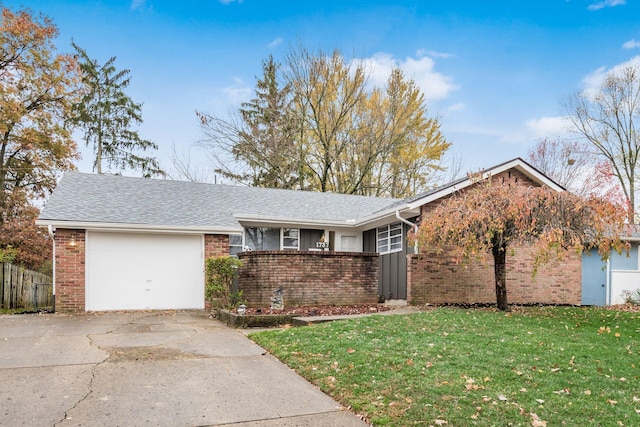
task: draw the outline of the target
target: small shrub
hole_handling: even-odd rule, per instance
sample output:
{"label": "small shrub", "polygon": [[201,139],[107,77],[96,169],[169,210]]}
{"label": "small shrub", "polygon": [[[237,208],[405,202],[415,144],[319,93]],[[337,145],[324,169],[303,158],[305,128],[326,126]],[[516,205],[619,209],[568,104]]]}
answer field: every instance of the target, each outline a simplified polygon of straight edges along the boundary
{"label": "small shrub", "polygon": [[206,260],[206,296],[214,308],[234,308],[244,302],[242,291],[233,292],[232,289],[233,282],[241,263],[240,259],[228,256],[223,257],[213,257]]}
{"label": "small shrub", "polygon": [[640,289],[637,289],[633,291],[625,290],[621,293],[624,298],[626,303],[634,305],[640,305]]}
{"label": "small shrub", "polygon": [[0,263],[13,263],[17,256],[17,250],[11,246],[8,246],[4,248],[0,248]]}

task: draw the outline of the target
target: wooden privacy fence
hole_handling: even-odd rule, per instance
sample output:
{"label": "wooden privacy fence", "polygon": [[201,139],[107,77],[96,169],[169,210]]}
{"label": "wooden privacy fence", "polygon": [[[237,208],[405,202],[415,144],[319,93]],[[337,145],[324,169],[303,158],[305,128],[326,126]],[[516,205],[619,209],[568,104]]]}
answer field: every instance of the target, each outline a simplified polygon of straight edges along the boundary
{"label": "wooden privacy fence", "polygon": [[7,263],[0,263],[0,307],[8,309],[21,308],[53,308],[52,287],[52,278],[44,274]]}

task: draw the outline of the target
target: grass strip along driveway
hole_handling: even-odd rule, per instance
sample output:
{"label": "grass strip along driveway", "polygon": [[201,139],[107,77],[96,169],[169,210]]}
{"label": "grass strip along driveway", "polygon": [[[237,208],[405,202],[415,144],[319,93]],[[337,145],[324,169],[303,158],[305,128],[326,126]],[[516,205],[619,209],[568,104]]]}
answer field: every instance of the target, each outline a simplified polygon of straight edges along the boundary
{"label": "grass strip along driveway", "polygon": [[492,426],[640,426],[640,313],[590,308],[542,307],[538,308],[519,308],[509,313],[471,309],[441,308],[409,315],[375,316],[321,324],[314,326],[250,334],[251,338],[327,393],[375,425]]}

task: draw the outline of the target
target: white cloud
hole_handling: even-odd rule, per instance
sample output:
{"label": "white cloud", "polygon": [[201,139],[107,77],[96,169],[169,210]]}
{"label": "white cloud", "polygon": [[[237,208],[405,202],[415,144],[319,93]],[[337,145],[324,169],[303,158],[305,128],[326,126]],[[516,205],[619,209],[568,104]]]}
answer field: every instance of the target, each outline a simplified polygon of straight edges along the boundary
{"label": "white cloud", "polygon": [[381,87],[385,85],[391,71],[395,68],[402,70],[407,77],[413,79],[424,94],[426,101],[440,100],[448,97],[451,92],[459,88],[459,86],[453,83],[453,78],[445,75],[439,72],[435,71],[435,61],[431,58],[426,56],[415,58],[408,57],[403,61],[397,60],[390,54],[382,52],[377,53],[370,57],[358,60],[365,66],[366,70],[370,73],[369,78],[371,84]]}
{"label": "white cloud", "polygon": [[519,126],[511,127],[503,127],[495,131],[495,137],[498,142],[519,145],[523,145],[531,144],[531,142],[542,138],[567,138],[571,137],[571,123],[568,116],[545,116],[543,117],[529,119]]}
{"label": "white cloud", "polygon": [[626,4],[626,0],[604,0],[599,2],[591,4],[586,8],[591,11],[595,11],[608,7],[613,7]]}
{"label": "white cloud", "polygon": [[435,58],[441,58],[446,59],[456,56],[454,55],[449,53],[430,50],[428,51],[424,49],[420,49],[416,52],[416,56],[421,57],[425,56],[429,56]]}
{"label": "white cloud", "polygon": [[234,80],[234,84],[223,89],[223,93],[226,95],[228,100],[230,104],[239,104],[249,100],[252,92],[252,88],[245,85],[242,79],[236,77],[232,80]]}
{"label": "white cloud", "polygon": [[131,3],[130,8],[131,10],[135,10],[144,9],[146,6],[146,0],[132,0]]}
{"label": "white cloud", "polygon": [[607,67],[601,67],[585,76],[582,81],[584,93],[588,95],[594,93],[601,85],[606,77],[610,73],[619,73],[624,68],[628,66],[635,66],[640,67],[640,56],[636,56],[626,61],[616,65],[608,69]]}
{"label": "white cloud", "polygon": [[464,111],[467,109],[467,105],[464,103],[454,103],[456,104],[449,105],[446,109],[446,114],[450,114],[451,113],[460,111]]}
{"label": "white cloud", "polygon": [[268,42],[267,47],[272,49],[282,44],[283,40],[281,37],[277,37],[269,43]]}
{"label": "white cloud", "polygon": [[569,132],[571,124],[569,117],[565,116],[548,116],[544,117],[527,120],[524,127],[533,139],[537,139],[547,137],[559,137],[566,136]]}
{"label": "white cloud", "polygon": [[636,41],[635,38],[624,43],[622,46],[625,49],[631,49],[640,48],[640,41]]}

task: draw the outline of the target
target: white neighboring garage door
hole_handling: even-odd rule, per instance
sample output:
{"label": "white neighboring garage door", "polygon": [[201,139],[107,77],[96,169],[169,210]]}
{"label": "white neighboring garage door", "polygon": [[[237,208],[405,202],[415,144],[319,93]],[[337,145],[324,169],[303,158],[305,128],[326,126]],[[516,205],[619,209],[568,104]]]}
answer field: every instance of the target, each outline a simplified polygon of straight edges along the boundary
{"label": "white neighboring garage door", "polygon": [[151,309],[204,309],[204,244],[202,235],[88,232],[86,242],[86,262],[85,305],[87,311]]}

